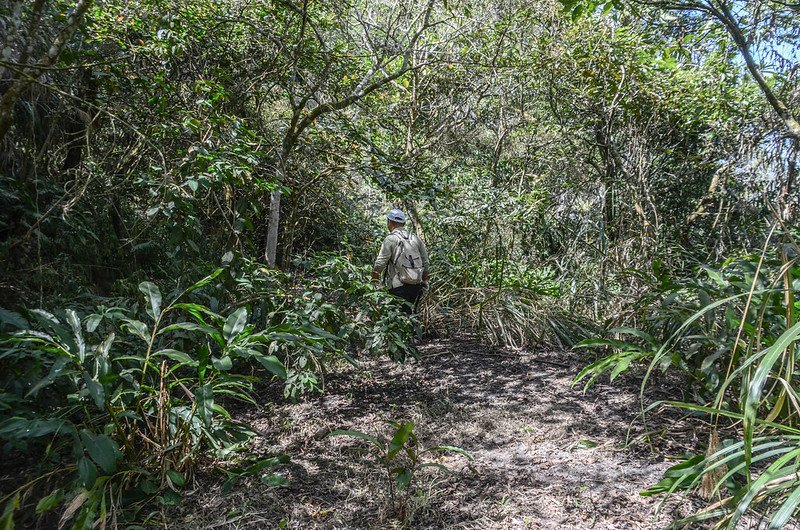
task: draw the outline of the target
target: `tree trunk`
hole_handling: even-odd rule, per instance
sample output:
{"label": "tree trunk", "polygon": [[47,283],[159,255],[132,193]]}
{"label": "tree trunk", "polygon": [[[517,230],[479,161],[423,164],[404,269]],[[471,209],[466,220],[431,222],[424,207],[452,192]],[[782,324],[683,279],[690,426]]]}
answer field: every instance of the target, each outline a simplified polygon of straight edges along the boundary
{"label": "tree trunk", "polygon": [[[274,268],[276,264],[279,228],[280,220],[280,207],[282,194],[280,189],[276,189],[272,191],[270,199],[270,208],[265,255],[265,259],[269,268]],[[277,183],[281,185],[286,181],[286,165],[289,155],[289,151],[285,143],[276,160],[276,170],[275,174]]]}
{"label": "tree trunk", "polygon": [[0,99],[0,143],[3,139],[13,123],[13,109],[20,96],[42,73],[45,69],[53,65],[57,60],[91,4],[93,0],[79,0],[74,9],[67,19],[67,24],[58,34],[44,57],[31,67],[23,67],[22,71],[14,80]]}
{"label": "tree trunk", "polygon": [[771,106],[785,124],[789,136],[796,140],[800,140],[800,123],[787,106],[784,101],[777,97],[763,76],[750,51],[750,46],[737,21],[727,5],[723,0],[720,4],[720,10],[712,11],[723,24],[733,39],[742,56],[749,71]]}

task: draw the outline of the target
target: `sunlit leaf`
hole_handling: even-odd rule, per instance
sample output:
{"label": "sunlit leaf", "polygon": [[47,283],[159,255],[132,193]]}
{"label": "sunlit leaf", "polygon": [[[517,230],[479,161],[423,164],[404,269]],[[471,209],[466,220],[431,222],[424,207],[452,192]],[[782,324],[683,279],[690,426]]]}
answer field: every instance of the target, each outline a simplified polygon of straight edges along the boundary
{"label": "sunlit leaf", "polygon": [[148,315],[155,320],[159,317],[161,310],[162,295],[158,287],[151,282],[146,281],[139,284],[139,291],[144,295],[146,304],[145,309]]}
{"label": "sunlit leaf", "polygon": [[224,325],[223,332],[223,336],[226,342],[229,344],[239,335],[246,325],[248,316],[247,310],[244,306],[238,309],[228,317]]}

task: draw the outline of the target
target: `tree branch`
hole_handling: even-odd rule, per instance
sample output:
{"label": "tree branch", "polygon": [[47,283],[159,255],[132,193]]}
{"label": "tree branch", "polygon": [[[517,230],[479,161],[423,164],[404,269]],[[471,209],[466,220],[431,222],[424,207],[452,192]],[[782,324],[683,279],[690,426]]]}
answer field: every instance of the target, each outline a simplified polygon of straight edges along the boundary
{"label": "tree branch", "polygon": [[[20,96],[41,74],[44,68],[52,66],[63,51],[67,43],[76,30],[81,20],[91,4],[93,0],[78,0],[73,11],[68,17],[66,26],[59,32],[44,57],[31,67],[26,67],[6,91],[0,99],[0,141],[1,143],[12,124],[13,108]],[[32,39],[33,35],[28,37]]]}
{"label": "tree branch", "polygon": [[787,127],[790,136],[796,140],[800,140],[800,124],[783,101],[777,97],[763,76],[751,53],[749,44],[731,11],[725,2],[721,1],[719,10],[712,8],[712,12],[723,24],[733,39],[745,62],[748,69],[768,101]]}

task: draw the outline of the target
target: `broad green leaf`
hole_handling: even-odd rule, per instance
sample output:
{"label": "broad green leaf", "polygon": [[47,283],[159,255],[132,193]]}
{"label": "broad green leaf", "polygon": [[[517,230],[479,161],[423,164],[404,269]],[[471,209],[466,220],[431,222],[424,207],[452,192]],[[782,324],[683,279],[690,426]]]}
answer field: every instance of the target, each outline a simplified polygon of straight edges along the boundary
{"label": "broad green leaf", "polygon": [[316,326],[309,324],[307,324],[300,327],[299,329],[315,337],[325,339],[337,341],[342,339],[341,338],[323,329]]}
{"label": "broad green leaf", "polygon": [[8,324],[13,327],[17,329],[23,330],[28,328],[29,324],[26,319],[17,313],[0,307],[0,324]]}
{"label": "broad green leaf", "polygon": [[187,312],[193,316],[198,320],[202,322],[204,320],[203,315],[211,317],[214,322],[219,322],[223,320],[223,317],[200,304],[192,303],[178,303],[173,305],[173,308],[177,309],[181,309]]}
{"label": "broad green leaf", "polygon": [[405,445],[412,433],[414,424],[410,421],[401,425],[391,440],[387,454],[390,459],[395,457]]}
{"label": "broad green leaf", "polygon": [[81,329],[81,324],[76,312],[71,309],[66,309],[67,321],[72,329],[76,345],[78,349],[76,354],[81,364],[85,359],[86,348]]}
{"label": "broad green leaf", "polygon": [[198,415],[206,427],[210,427],[213,415],[214,398],[213,395],[213,388],[210,383],[206,383],[198,389],[195,395]]}
{"label": "broad green leaf", "polygon": [[154,356],[162,356],[179,362],[188,366],[194,367],[198,365],[197,361],[191,358],[187,353],[173,349],[162,349],[155,353]]}
{"label": "broad green leaf", "polygon": [[55,324],[61,324],[57,317],[51,313],[42,309],[33,309],[29,311],[39,317],[41,322],[47,322]]}
{"label": "broad green leaf", "polygon": [[53,509],[60,505],[63,502],[64,498],[63,492],[59,489],[58,489],[38,501],[35,511],[38,514],[44,513]]}
{"label": "broad green leaf", "polygon": [[115,333],[111,332],[97,348],[97,352],[103,357],[107,358],[109,354],[112,345],[116,337]]}
{"label": "broad green leaf", "polygon": [[183,487],[185,484],[185,479],[183,475],[179,472],[170,468],[166,473],[170,480],[175,486],[179,487]]}
{"label": "broad green leaf", "polygon": [[208,284],[221,274],[225,270],[222,268],[217,268],[214,272],[207,276],[202,279],[187,289],[184,293],[188,293],[200,288]]}
{"label": "broad green leaf", "polygon": [[150,479],[146,479],[140,483],[139,488],[142,492],[148,495],[152,495],[157,493],[159,491],[159,487]]}
{"label": "broad green leaf", "polygon": [[218,332],[215,328],[198,324],[193,322],[177,322],[179,323],[172,324],[161,329],[158,333],[159,335],[176,330],[195,331],[200,331],[210,336],[218,336]]}
{"label": "broad green leaf", "polygon": [[220,358],[212,357],[212,363],[215,369],[222,371],[227,371],[231,369],[233,364],[230,356],[225,356]]}
{"label": "broad green leaf", "polygon": [[166,506],[176,506],[180,504],[183,498],[181,494],[172,490],[168,489],[160,496],[156,499],[162,504]]}
{"label": "broad green leaf", "polygon": [[126,318],[127,319],[123,319],[124,324],[121,327],[130,333],[135,335],[140,338],[146,343],[150,343],[150,335],[149,330],[146,324],[140,321]]}
{"label": "broad green leaf", "polygon": [[95,434],[85,429],[80,432],[81,440],[85,448],[93,460],[102,468],[105,473],[109,474],[115,472],[117,460],[122,456],[116,443],[107,436],[103,434]]}
{"label": "broad green leaf", "polygon": [[61,431],[61,432],[70,433],[74,432],[74,428],[62,419],[37,419],[31,420],[18,417],[12,417],[0,423],[0,435],[8,435],[22,439],[27,438],[35,438]]}
{"label": "broad green leaf", "polygon": [[209,360],[211,356],[210,345],[206,344],[199,349],[198,370],[198,374],[199,384],[204,382]]}
{"label": "broad green leaf", "polygon": [[245,306],[238,309],[228,317],[224,325],[223,332],[223,336],[227,344],[230,344],[239,334],[244,328],[247,322],[248,315]]}
{"label": "broad green leaf", "polygon": [[101,411],[105,411],[105,394],[104,387],[97,380],[93,379],[88,372],[83,372],[83,378],[90,395],[94,401],[96,405]]}
{"label": "broad green leaf", "polygon": [[290,459],[288,455],[282,454],[277,456],[264,459],[250,466],[243,471],[243,475],[252,475],[268,467],[273,467],[277,465],[289,463]]}
{"label": "broad green leaf", "polygon": [[162,295],[158,287],[151,282],[146,281],[139,284],[139,290],[145,297],[145,303],[146,301],[145,309],[148,315],[155,320],[159,317],[161,310]]}
{"label": "broad green leaf", "polygon": [[40,380],[26,393],[26,397],[35,397],[39,391],[53,383],[62,373],[69,362],[69,359],[65,357],[59,357],[54,363],[50,371],[46,377]]}
{"label": "broad green leaf", "polygon": [[640,493],[641,496],[652,496],[657,494],[674,492],[678,489],[686,489],[690,486],[694,479],[699,478],[702,471],[705,460],[702,455],[696,455],[691,458],[681,462],[669,468],[664,474],[665,478]]}
{"label": "broad green leaf", "polygon": [[78,462],[78,472],[83,486],[87,489],[91,489],[95,482],[96,478],[96,467],[87,457],[81,457]]}
{"label": "broad green leaf", "polygon": [[413,475],[410,469],[404,468],[397,468],[392,471],[396,474],[396,478],[395,478],[398,489],[398,491],[403,491],[409,484],[413,478]]}
{"label": "broad green leaf", "polygon": [[240,476],[235,474],[230,476],[223,484],[222,487],[222,495],[225,496],[229,495],[232,491],[235,484],[239,477]]}
{"label": "broad green leaf", "polygon": [[285,366],[275,355],[266,356],[259,354],[253,356],[263,367],[281,379],[286,381],[287,375]]}
{"label": "broad green leaf", "polygon": [[613,381],[624,371],[628,369],[633,359],[632,357],[626,357],[618,361],[610,376],[610,380]]}
{"label": "broad green leaf", "polygon": [[97,328],[102,320],[103,316],[100,314],[91,314],[86,318],[85,325],[87,332],[94,332]]}

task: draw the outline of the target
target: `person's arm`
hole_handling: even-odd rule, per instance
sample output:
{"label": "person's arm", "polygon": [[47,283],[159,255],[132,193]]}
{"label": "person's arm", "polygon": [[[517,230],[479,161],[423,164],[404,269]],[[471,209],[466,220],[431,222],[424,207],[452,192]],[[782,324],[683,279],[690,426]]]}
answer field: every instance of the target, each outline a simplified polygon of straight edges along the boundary
{"label": "person's arm", "polygon": [[373,266],[372,277],[373,282],[379,282],[381,278],[381,275],[389,262],[392,254],[391,250],[392,244],[391,237],[387,236],[384,241],[375,262]]}

